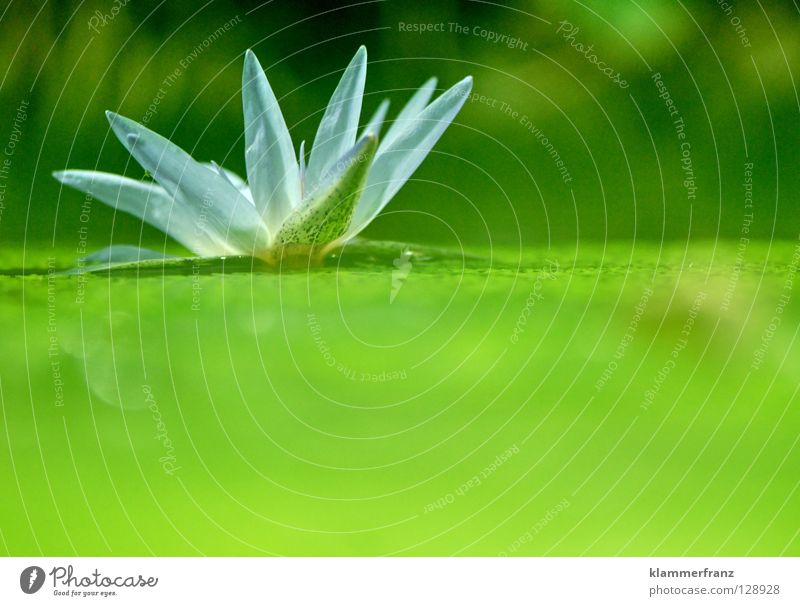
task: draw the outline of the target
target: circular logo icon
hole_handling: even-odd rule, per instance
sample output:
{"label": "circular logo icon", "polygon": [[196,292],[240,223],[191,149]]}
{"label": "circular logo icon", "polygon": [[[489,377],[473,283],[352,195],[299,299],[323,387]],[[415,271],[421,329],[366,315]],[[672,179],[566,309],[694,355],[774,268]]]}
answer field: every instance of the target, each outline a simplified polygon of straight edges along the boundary
{"label": "circular logo icon", "polygon": [[45,573],[43,569],[37,566],[29,566],[23,570],[20,576],[20,586],[23,592],[27,594],[32,594],[37,592],[43,586],[45,579]]}

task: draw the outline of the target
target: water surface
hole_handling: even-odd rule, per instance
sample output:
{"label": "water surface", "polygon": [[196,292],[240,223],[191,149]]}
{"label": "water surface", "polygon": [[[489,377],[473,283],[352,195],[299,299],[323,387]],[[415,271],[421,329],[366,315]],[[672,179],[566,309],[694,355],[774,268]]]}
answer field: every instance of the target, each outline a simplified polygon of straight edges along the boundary
{"label": "water surface", "polygon": [[736,265],[733,246],[649,247],[612,246],[526,251],[439,252],[390,244],[383,249],[329,260],[322,268],[276,272],[240,259],[120,268],[95,274],[65,275],[70,255],[5,253],[7,271],[0,281],[2,349],[2,468],[6,490],[0,506],[1,549],[19,554],[381,554],[726,555],[799,553],[797,502],[797,307],[792,295],[794,244],[765,246]]}

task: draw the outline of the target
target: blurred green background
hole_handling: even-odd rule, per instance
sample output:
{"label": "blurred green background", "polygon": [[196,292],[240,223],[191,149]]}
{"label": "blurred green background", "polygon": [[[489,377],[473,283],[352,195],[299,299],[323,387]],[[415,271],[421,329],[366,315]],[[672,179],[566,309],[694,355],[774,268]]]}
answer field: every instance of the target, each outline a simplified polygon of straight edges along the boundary
{"label": "blurred green background", "polygon": [[[3,11],[0,141],[8,139],[19,102],[30,103],[9,176],[0,231],[4,248],[23,241],[72,245],[79,222],[81,194],[62,190],[49,173],[62,168],[94,168],[141,177],[143,172],[111,134],[103,110],[116,110],[169,137],[202,160],[215,160],[244,173],[240,87],[243,51],[255,49],[279,98],[296,145],[310,139],[342,69],[360,43],[369,47],[369,67],[363,120],[385,96],[393,99],[390,118],[423,80],[437,74],[442,90],[468,73],[475,77],[474,92],[495,101],[494,107],[477,99],[467,104],[438,147],[387,210],[412,212],[386,213],[366,236],[453,244],[454,233],[465,242],[537,245],[582,239],[739,238],[742,223],[744,162],[753,162],[754,215],[750,236],[795,238],[797,230],[799,104],[795,86],[800,44],[800,15],[793,2],[737,3],[730,17],[717,2],[512,2],[503,6],[471,1],[338,3],[290,2],[128,3],[103,25],[96,10],[109,19],[114,3],[102,1],[9,3]],[[95,204],[90,223],[90,242],[96,246],[139,239],[140,223]],[[651,75],[659,72],[684,121],[697,188],[692,200],[684,184],[680,140]],[[630,84],[625,90],[617,86],[569,42],[585,44]],[[572,179],[566,186],[553,158],[528,127],[529,122],[541,130],[559,154]],[[405,23],[441,24],[438,31],[419,33],[400,31]],[[570,41],[558,29],[565,19],[580,29]],[[164,241],[160,234],[146,227],[141,235],[146,243]],[[491,34],[519,39],[514,48],[490,38]],[[177,67],[181,75],[167,87],[162,83]],[[213,33],[228,22],[229,30],[220,36]],[[160,96],[155,113],[147,109]]]}

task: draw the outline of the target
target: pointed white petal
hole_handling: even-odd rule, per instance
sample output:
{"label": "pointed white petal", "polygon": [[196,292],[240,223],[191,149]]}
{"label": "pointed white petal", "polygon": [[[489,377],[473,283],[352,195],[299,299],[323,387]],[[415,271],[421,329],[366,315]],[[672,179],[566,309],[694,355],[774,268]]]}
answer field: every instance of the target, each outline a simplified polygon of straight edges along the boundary
{"label": "pointed white petal", "polygon": [[301,244],[315,246],[326,245],[339,239],[346,233],[352,219],[353,213],[364,187],[371,164],[377,149],[377,138],[368,132],[340,161],[335,164],[316,189],[312,191],[302,205],[291,214],[279,231],[275,239],[276,243],[285,244]]}
{"label": "pointed white petal", "polygon": [[396,117],[381,142],[379,148],[379,153],[384,150],[404,131],[410,120],[416,117],[420,112],[424,110],[435,90],[438,80],[434,77],[428,80],[418,89]]}
{"label": "pointed white petal", "polygon": [[147,260],[177,258],[173,255],[166,254],[162,251],[157,251],[130,245],[113,245],[88,254],[82,260],[88,264],[100,263],[105,264],[125,263],[136,262]]}
{"label": "pointed white petal", "polygon": [[346,154],[355,143],[360,116],[366,73],[366,48],[361,46],[346,69],[329,102],[316,134],[312,148],[306,172],[306,181],[307,189],[314,188],[323,176],[329,171],[331,166]]}
{"label": "pointed white petal", "polygon": [[269,227],[278,225],[300,202],[299,170],[290,135],[274,94],[263,70],[254,53],[248,49],[245,56],[242,91],[245,126],[245,137],[247,176],[254,203]]}
{"label": "pointed white petal", "polygon": [[131,120],[108,111],[108,119],[116,135],[134,157],[156,180],[167,192],[183,205],[197,209],[197,220],[192,222],[192,228],[206,232],[219,243],[220,249],[217,254],[240,254],[251,255],[269,246],[269,234],[256,209],[237,189],[213,170],[193,160],[189,154],[160,135]]}
{"label": "pointed white petal", "polygon": [[384,99],[380,104],[362,131],[360,137],[364,137],[368,133],[373,133],[376,137],[379,136],[381,128],[390,104],[389,99]]}
{"label": "pointed white petal", "polygon": [[303,140],[300,145],[298,156],[299,156],[299,175],[301,183],[304,181],[306,168],[305,159],[305,140]]}
{"label": "pointed white petal", "polygon": [[200,255],[219,255],[219,244],[204,231],[194,229],[198,213],[196,208],[176,201],[159,185],[104,172],[81,170],[68,170],[53,173],[54,177],[62,183],[85,193],[116,209],[133,215],[164,232],[193,252]]}
{"label": "pointed white petal", "polygon": [[240,193],[252,203],[253,203],[251,192],[246,182],[238,175],[234,172],[224,168],[217,164],[217,163],[213,161],[209,163],[201,163],[211,167],[222,177],[239,190]]}
{"label": "pointed white petal", "polygon": [[467,77],[449,89],[414,118],[407,121],[403,129],[389,145],[377,154],[363,195],[356,210],[351,227],[348,231],[348,237],[352,237],[364,228],[392,198],[413,173],[423,160],[462,107],[472,88],[472,77]]}

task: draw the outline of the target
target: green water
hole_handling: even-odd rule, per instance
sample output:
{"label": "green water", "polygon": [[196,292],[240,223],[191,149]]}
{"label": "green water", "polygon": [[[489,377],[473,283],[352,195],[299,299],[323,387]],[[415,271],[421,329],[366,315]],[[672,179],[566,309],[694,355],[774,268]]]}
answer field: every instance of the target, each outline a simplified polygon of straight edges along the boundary
{"label": "green water", "polygon": [[2,332],[0,467],[5,492],[0,500],[0,549],[12,555],[376,554],[550,555],[800,555],[798,532],[798,306],[793,290],[795,243],[751,245],[738,263],[736,245],[635,246],[629,244],[519,252],[480,253],[474,258],[420,256],[402,260],[402,246],[360,262],[346,259],[312,271],[252,272],[235,263],[92,275],[59,275],[70,255],[57,255],[49,273],[46,253],[4,251],[5,267],[27,267],[0,277],[0,328]]}

